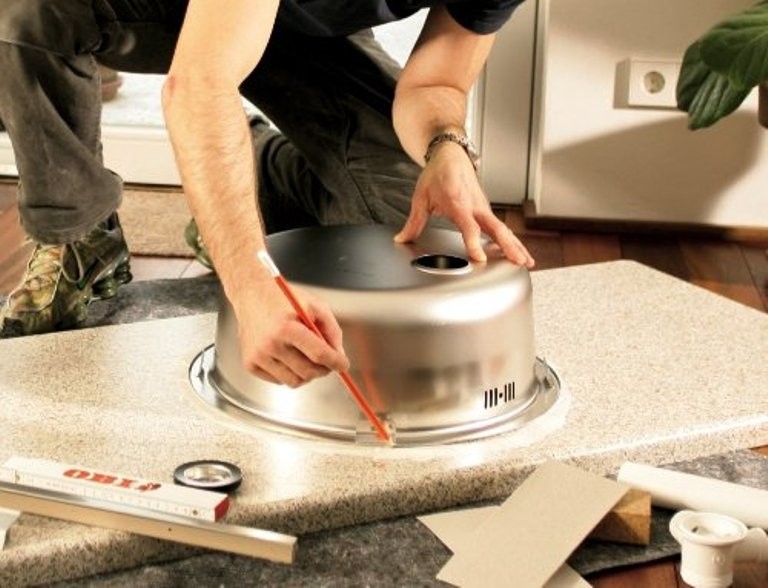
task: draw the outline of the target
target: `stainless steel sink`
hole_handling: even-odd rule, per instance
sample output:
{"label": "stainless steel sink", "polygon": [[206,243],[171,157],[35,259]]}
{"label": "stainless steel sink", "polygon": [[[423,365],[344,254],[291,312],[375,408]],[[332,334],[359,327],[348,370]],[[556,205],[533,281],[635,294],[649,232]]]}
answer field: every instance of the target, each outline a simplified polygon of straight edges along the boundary
{"label": "stainless steel sink", "polygon": [[[299,229],[269,236],[268,249],[287,280],[325,299],[343,327],[345,347],[352,364],[351,375],[361,386],[371,406],[393,427],[395,444],[401,446],[461,441],[514,430],[545,412],[556,401],[561,387],[557,373],[535,354],[530,278],[526,269],[511,264],[489,246],[487,264],[468,261],[460,233],[438,229],[429,230],[415,243],[400,245],[393,242],[396,228],[378,225]],[[215,345],[201,352],[191,367],[190,376],[197,393],[223,410],[258,426],[306,436],[361,443],[373,439],[370,427],[338,377],[332,374],[296,389],[265,382],[244,370],[240,357],[236,319],[229,303],[223,301],[218,320]]]}

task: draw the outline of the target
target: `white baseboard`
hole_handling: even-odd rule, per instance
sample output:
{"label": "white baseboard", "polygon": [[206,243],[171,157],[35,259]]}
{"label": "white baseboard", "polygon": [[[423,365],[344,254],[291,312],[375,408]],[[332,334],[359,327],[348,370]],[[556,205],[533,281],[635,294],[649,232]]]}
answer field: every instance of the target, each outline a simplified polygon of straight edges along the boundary
{"label": "white baseboard", "polygon": [[[164,185],[181,185],[168,135],[164,128],[156,127],[124,126],[105,126],[102,130],[103,149],[106,166],[120,175],[125,182]],[[17,176],[14,154],[7,133],[0,133],[0,175]]]}
{"label": "white baseboard", "polygon": [[18,174],[15,164],[15,160],[10,141],[7,134],[3,132],[4,133],[0,133],[0,176],[17,176]]}

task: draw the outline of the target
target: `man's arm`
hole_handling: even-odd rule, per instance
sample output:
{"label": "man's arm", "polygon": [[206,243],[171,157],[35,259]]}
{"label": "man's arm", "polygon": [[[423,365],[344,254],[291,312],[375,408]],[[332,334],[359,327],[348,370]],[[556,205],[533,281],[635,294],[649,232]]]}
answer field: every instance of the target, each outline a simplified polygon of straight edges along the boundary
{"label": "man's arm", "polygon": [[297,386],[330,370],[347,369],[348,363],[341,346],[341,330],[329,310],[318,302],[311,301],[306,308],[332,345],[323,342],[301,323],[267,272],[256,260],[255,253],[266,245],[258,208],[252,142],[238,88],[260,61],[271,33],[279,0],[227,0],[223,4],[202,0],[190,0],[187,12],[171,67],[163,89],[163,106],[167,125],[187,198],[213,260],[227,296],[235,311],[240,329],[240,342],[246,367],[262,378]]}
{"label": "man's arm", "polygon": [[395,129],[403,147],[413,160],[425,167],[417,183],[408,220],[396,239],[400,242],[414,240],[421,232],[432,213],[450,218],[461,232],[471,258],[483,262],[486,257],[481,244],[481,233],[489,235],[511,261],[531,267],[534,260],[517,238],[493,213],[479,183],[472,163],[462,147],[454,142],[438,143],[427,165],[424,159],[428,144],[435,135],[445,132],[464,134],[467,97],[471,87],[478,77],[492,47],[495,35],[480,35],[465,29],[454,20],[442,5],[431,9],[419,38],[398,82],[393,111]]}

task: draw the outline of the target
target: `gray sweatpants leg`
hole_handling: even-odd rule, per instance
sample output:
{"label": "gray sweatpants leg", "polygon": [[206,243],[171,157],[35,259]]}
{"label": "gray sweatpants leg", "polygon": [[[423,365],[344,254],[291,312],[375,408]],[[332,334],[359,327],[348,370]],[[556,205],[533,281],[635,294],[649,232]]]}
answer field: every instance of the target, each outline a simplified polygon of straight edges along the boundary
{"label": "gray sweatpants leg", "polygon": [[80,237],[97,223],[107,217],[120,203],[121,180],[102,165],[100,134],[100,81],[92,54],[102,42],[107,13],[96,11],[109,8],[92,2],[59,0],[4,0],[0,16],[0,114],[11,140],[20,177],[19,206],[22,223],[28,234],[36,240],[51,243],[70,241]]}
{"label": "gray sweatpants leg", "polygon": [[101,104],[100,81],[96,62],[116,57],[133,71],[158,73],[167,71],[186,3],[180,0],[2,0],[0,18],[0,114],[11,140],[19,173],[19,212],[24,229],[33,239],[47,243],[69,242],[79,238],[119,207],[122,191],[122,180],[103,166],[100,134]]}

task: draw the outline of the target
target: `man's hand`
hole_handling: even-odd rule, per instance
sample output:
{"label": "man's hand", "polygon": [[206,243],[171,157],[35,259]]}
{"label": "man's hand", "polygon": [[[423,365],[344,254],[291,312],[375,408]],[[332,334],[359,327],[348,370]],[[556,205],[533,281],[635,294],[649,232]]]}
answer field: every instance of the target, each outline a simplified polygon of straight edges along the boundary
{"label": "man's hand", "polygon": [[442,132],[463,132],[466,116],[467,95],[482,69],[493,43],[494,36],[474,33],[457,24],[443,4],[430,9],[423,29],[398,81],[393,108],[393,122],[402,146],[415,162],[426,165],[415,188],[409,218],[396,240],[400,242],[410,241],[418,237],[432,214],[444,216],[452,221],[462,233],[470,258],[482,262],[487,258],[482,246],[482,233],[488,235],[511,261],[529,267],[534,266],[532,257],[516,237],[493,213],[466,152],[457,144],[446,142],[437,144],[427,164],[425,153],[433,137]]}
{"label": "man's hand", "polygon": [[507,258],[515,263],[531,268],[535,264],[532,256],[507,226],[495,216],[479,183],[474,168],[462,147],[453,143],[446,142],[439,145],[419,178],[413,196],[410,214],[403,228],[395,238],[396,242],[406,242],[414,240],[420,235],[432,214],[450,218],[461,232],[470,258],[476,261],[486,261],[486,256],[482,243],[482,233],[486,234],[496,243]]}
{"label": "man's hand", "polygon": [[239,337],[242,360],[246,369],[263,379],[295,388],[332,371],[345,371],[349,369],[349,361],[343,351],[341,329],[329,308],[317,299],[300,290],[296,292],[306,313],[317,325],[325,340],[319,337],[303,324],[272,279],[258,282],[257,286],[243,301],[234,305],[239,327]]}

